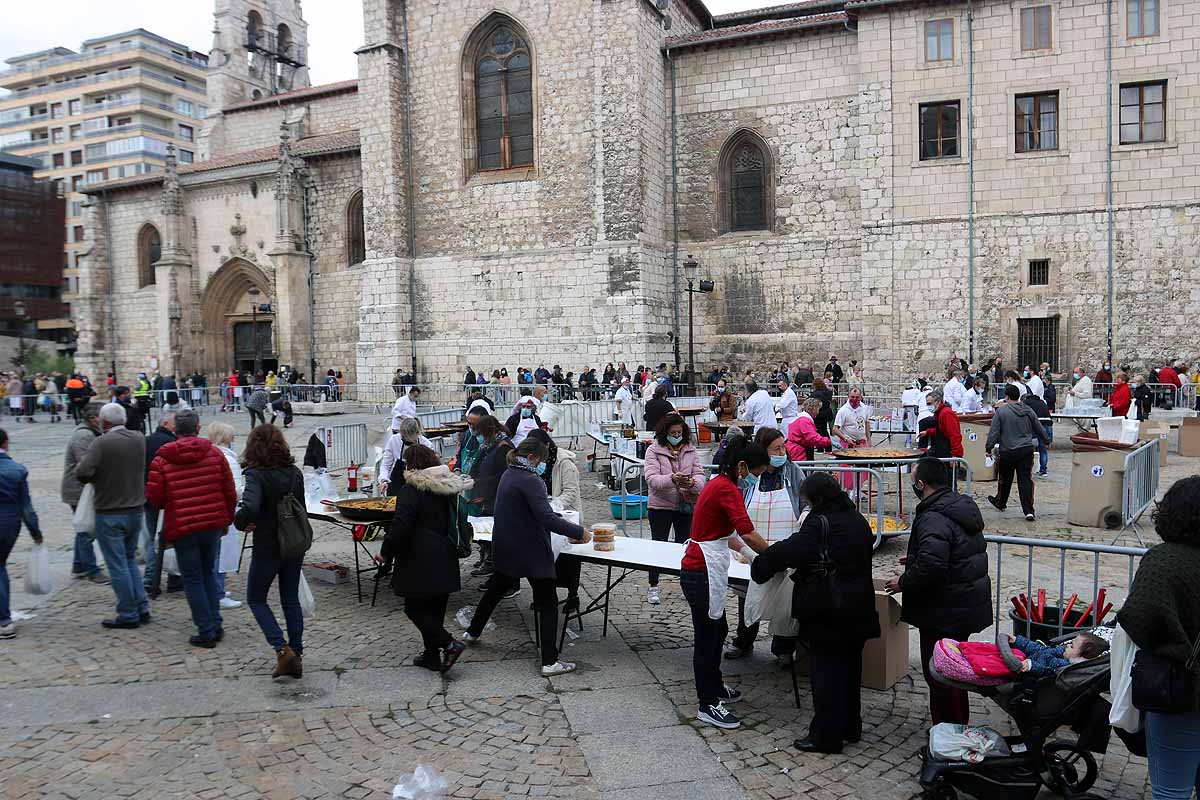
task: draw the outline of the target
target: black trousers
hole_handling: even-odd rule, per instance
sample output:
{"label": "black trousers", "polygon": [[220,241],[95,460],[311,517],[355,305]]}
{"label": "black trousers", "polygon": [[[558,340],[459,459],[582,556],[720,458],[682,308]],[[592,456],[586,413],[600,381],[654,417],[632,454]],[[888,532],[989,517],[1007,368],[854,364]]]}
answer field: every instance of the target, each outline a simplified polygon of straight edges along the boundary
{"label": "black trousers", "polygon": [[557,587],[566,588],[568,592],[568,598],[577,598],[581,573],[581,561],[575,558],[565,558],[561,557],[555,561],[555,570],[556,574],[555,583]]}
{"label": "black trousers", "polygon": [[405,613],[421,633],[424,645],[425,652],[434,654],[451,643],[452,637],[445,629],[444,622],[448,601],[448,595],[418,598],[414,597],[405,598]]}
{"label": "black trousers", "polygon": [[814,716],[810,724],[808,737],[824,750],[840,751],[845,740],[858,740],[861,736],[861,682],[863,641],[856,640],[848,642],[814,643],[809,652],[810,681],[814,707]]}
{"label": "black trousers", "polygon": [[[528,578],[533,594],[541,642],[541,666],[554,665],[558,659],[557,643],[558,599],[554,578]],[[494,609],[503,597],[519,579],[497,572],[485,591],[476,610],[468,631],[472,636],[480,636]]]}
{"label": "black trousers", "polygon": [[723,678],[721,670],[722,647],[729,630],[724,613],[716,621],[709,617],[709,585],[707,571],[681,570],[680,579],[681,589],[690,606],[694,633],[693,666],[698,702],[701,709],[719,703],[723,688]]}
{"label": "black trousers", "polygon": [[1034,513],[1034,485],[1032,479],[1032,471],[1035,452],[1034,447],[1030,446],[1016,450],[1000,452],[996,460],[998,483],[997,502],[1002,509],[1007,505],[1015,473],[1020,501],[1024,515]]}
{"label": "black trousers", "polygon": [[[668,542],[672,527],[674,528],[674,543],[685,543],[690,537],[692,514],[683,514],[675,510],[648,509],[648,517],[653,541]],[[658,585],[659,579],[659,572],[655,570],[648,570],[648,585],[654,587]]]}
{"label": "black trousers", "polygon": [[247,410],[250,415],[250,427],[252,431],[258,424],[265,424],[266,420],[263,411],[256,410],[247,406]]}

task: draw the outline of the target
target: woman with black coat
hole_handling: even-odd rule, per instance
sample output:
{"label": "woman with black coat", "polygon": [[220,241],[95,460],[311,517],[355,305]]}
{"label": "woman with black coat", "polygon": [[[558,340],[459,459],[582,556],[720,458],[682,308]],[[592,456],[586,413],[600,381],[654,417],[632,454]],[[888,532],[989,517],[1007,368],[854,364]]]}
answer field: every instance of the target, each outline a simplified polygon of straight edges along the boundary
{"label": "woman with black coat", "polygon": [[441,672],[449,671],[466,647],[445,631],[444,622],[449,594],[461,588],[459,570],[459,546],[470,542],[472,534],[468,518],[459,512],[458,494],[472,487],[472,479],[450,471],[432,450],[420,445],[408,447],[404,456],[406,482],[396,496],[396,513],[375,561],[391,561],[394,565],[391,584],[396,595],[406,598],[405,613],[422,634],[424,652],[413,660],[414,665]]}
{"label": "woman with black coat", "polygon": [[557,623],[558,601],[554,558],[550,538],[550,532],[558,533],[578,542],[590,541],[590,535],[581,527],[569,522],[554,512],[550,505],[546,486],[541,476],[545,473],[548,450],[545,444],[533,438],[527,438],[507,456],[509,465],[502,478],[496,494],[492,542],[496,576],[485,591],[463,640],[468,644],[476,643],[496,606],[519,578],[527,578],[531,586],[540,629],[542,676],[551,676],[573,671],[575,664],[558,661],[557,642]]}
{"label": "woman with black coat", "polygon": [[[471,516],[494,516],[496,497],[500,481],[508,465],[507,456],[514,448],[507,432],[494,417],[484,417],[477,426],[477,433],[484,436],[483,450],[473,467],[471,476],[475,481],[470,502]],[[485,577],[494,574],[490,544],[480,543],[480,562],[471,572],[472,576]]]}
{"label": "woman with black coat", "polygon": [[[792,615],[799,623],[798,638],[809,647],[811,693],[815,712],[806,737],[793,742],[797,749],[806,752],[841,753],[844,743],[858,743],[862,729],[860,698],[862,653],[866,641],[880,636],[872,573],[873,535],[869,525],[831,474],[817,472],[806,479],[799,491],[812,509],[799,531],[752,558],[751,574],[756,583],[764,583],[786,568],[795,568]],[[827,544],[827,550],[841,595],[841,603],[835,603],[832,598],[815,598],[805,584],[811,580],[821,587],[826,579],[819,575],[823,539]]]}
{"label": "woman with black coat", "polygon": [[[304,479],[294,460],[281,430],[272,424],[262,424],[251,430],[241,461],[246,486],[234,518],[234,525],[239,531],[253,530],[252,553],[247,576],[246,602],[278,659],[272,678],[302,678],[303,631],[304,627],[299,592],[303,555],[287,559],[281,558],[278,540],[277,502],[290,493],[305,505]],[[287,630],[285,638],[267,601],[268,591],[278,577],[279,595]]]}
{"label": "woman with black coat", "polygon": [[[813,382],[813,387],[808,396],[820,400],[821,407],[814,420],[817,431],[820,435],[826,437],[830,437],[830,427],[836,417],[832,408],[833,398],[833,390],[826,385],[824,378],[816,378]],[[830,447],[821,447],[821,451],[830,451]]]}

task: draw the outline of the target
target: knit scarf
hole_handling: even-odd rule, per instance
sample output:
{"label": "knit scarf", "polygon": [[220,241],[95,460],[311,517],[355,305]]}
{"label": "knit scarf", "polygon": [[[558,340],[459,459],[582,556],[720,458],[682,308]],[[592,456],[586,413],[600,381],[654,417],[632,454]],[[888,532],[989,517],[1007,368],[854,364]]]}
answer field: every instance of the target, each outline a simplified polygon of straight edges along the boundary
{"label": "knit scarf", "polygon": [[513,467],[527,471],[537,475],[537,469],[535,465],[531,464],[526,457],[517,455],[512,464]]}

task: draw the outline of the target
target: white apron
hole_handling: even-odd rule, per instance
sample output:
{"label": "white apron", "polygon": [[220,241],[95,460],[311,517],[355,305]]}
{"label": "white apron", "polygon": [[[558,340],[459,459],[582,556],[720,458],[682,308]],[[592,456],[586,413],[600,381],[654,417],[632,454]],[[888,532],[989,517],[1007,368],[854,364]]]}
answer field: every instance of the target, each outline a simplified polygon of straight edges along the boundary
{"label": "white apron", "polygon": [[785,481],[783,486],[778,490],[766,492],[754,489],[747,503],[747,513],[753,523],[755,531],[769,545],[787,538],[798,529],[798,521],[793,511],[791,500]]}
{"label": "white apron", "polygon": [[730,535],[711,541],[697,541],[689,538],[689,542],[699,547],[705,560],[709,590],[709,598],[708,617],[713,620],[721,619],[724,614],[726,596],[728,589],[728,579],[731,556],[729,545]]}

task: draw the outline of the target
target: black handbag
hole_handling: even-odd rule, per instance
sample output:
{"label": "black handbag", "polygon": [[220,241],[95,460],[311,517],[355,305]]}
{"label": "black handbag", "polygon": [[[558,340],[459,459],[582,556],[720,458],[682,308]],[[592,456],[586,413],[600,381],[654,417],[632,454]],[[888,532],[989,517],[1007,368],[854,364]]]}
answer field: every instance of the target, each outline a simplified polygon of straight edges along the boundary
{"label": "black handbag", "polygon": [[461,494],[450,499],[449,503],[450,513],[450,524],[449,539],[454,546],[459,560],[471,556],[473,539],[473,526],[468,522],[466,526],[468,532],[464,538],[460,528],[460,520],[463,512],[461,508],[462,499]]}
{"label": "black handbag", "polygon": [[1143,650],[1137,651],[1131,671],[1132,699],[1133,706],[1139,710],[1166,713],[1179,713],[1197,710],[1197,688],[1195,671],[1200,660],[1200,636],[1192,646],[1187,662],[1183,663]]}
{"label": "black handbag", "polygon": [[820,515],[821,531],[818,559],[801,575],[798,571],[794,576],[795,585],[792,600],[793,616],[796,620],[819,618],[825,618],[832,612],[840,611],[846,609],[846,602],[836,563],[828,556],[829,524],[826,516]]}

